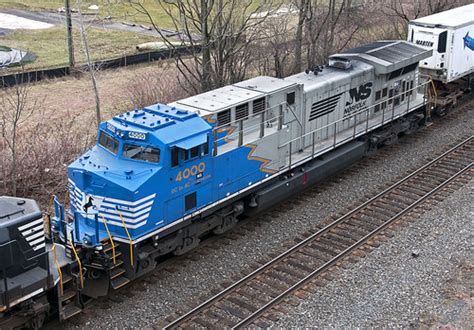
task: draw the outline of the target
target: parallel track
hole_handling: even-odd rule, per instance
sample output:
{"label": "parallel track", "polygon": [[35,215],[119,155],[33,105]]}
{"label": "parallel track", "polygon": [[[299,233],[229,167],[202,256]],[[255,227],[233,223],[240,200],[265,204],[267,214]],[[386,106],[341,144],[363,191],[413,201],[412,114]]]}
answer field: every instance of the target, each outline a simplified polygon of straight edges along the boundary
{"label": "parallel track", "polygon": [[258,321],[271,309],[302,287],[327,271],[376,235],[382,233],[389,225],[405,216],[435,194],[463,175],[471,176],[474,158],[474,137],[472,136],[451,149],[327,226],[321,229],[198,306],[165,326],[165,329],[177,328],[222,326],[234,328],[239,328],[251,325],[264,326],[267,324]]}

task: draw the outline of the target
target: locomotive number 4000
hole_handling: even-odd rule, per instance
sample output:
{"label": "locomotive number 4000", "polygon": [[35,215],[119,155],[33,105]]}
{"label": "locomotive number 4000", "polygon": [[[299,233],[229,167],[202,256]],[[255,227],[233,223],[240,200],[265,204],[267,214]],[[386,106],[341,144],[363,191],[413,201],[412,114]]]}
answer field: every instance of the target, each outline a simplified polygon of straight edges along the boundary
{"label": "locomotive number 4000", "polygon": [[205,169],[206,166],[204,162],[202,162],[197,165],[193,165],[192,167],[184,169],[184,170],[178,172],[176,177],[175,180],[176,181],[180,181],[184,179],[188,179],[190,176],[194,176],[200,173],[203,173]]}

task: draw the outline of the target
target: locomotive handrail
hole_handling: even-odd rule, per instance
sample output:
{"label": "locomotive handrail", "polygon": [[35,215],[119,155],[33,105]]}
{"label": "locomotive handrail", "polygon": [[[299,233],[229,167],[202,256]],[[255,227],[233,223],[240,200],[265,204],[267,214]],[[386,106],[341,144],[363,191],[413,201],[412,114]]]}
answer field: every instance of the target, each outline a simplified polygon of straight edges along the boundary
{"label": "locomotive handrail", "polygon": [[59,264],[56,253],[56,245],[57,244],[53,243],[53,247],[52,249],[54,257],[55,263],[57,269],[59,274],[60,284],[60,296],[63,296],[64,291],[63,290],[63,277],[60,265]]}
{"label": "locomotive handrail", "polygon": [[[261,123],[261,122],[258,123],[250,126],[246,126],[246,128],[242,130],[242,133],[244,133],[260,127]],[[239,135],[240,131],[236,130],[235,134],[233,131],[230,135],[225,136],[215,140],[218,142],[229,138],[230,137],[234,137]],[[281,120],[279,119],[284,117],[282,116],[276,116],[263,122],[265,124],[267,124],[276,120]],[[236,122],[235,121],[231,123],[231,124]]]}
{"label": "locomotive handrail", "polygon": [[53,204],[55,195],[53,193],[50,198],[50,200],[48,206],[47,213],[51,214]]}
{"label": "locomotive handrail", "polygon": [[102,217],[103,222],[112,246],[112,252],[113,264],[116,264],[116,260],[115,245],[113,241],[112,237],[108,228],[107,222],[106,221],[103,215],[101,215]]}
{"label": "locomotive handrail", "polygon": [[[429,84],[429,82],[424,82],[415,87],[395,95],[384,100],[374,104],[366,108],[352,114],[348,117],[339,119],[328,124],[324,126],[318,128],[298,137],[286,142],[286,143],[279,146],[280,148],[310,135],[317,132],[332,126],[343,121],[348,120],[348,119],[367,112],[374,107],[390,100],[392,100],[401,95],[406,93],[417,89],[427,84]],[[383,124],[383,121],[380,123]]]}
{"label": "locomotive handrail", "polygon": [[69,237],[68,240],[71,245],[71,248],[75,256],[75,258],[78,264],[79,269],[79,273],[80,277],[81,288],[84,288],[84,284],[83,273],[82,264],[71,239]]}
{"label": "locomotive handrail", "polygon": [[130,262],[133,269],[134,264],[133,260],[133,241],[123,218],[121,213],[117,208],[117,211],[121,220],[127,235],[129,239],[130,253]]}

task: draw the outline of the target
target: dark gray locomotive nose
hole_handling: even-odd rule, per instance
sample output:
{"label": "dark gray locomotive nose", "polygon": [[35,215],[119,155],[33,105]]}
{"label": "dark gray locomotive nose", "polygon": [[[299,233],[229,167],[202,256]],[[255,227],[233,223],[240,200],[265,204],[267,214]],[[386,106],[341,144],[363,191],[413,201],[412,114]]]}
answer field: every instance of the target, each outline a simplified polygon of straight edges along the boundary
{"label": "dark gray locomotive nose", "polygon": [[6,311],[12,307],[21,303],[33,295],[45,290],[48,286],[50,277],[44,230],[44,226],[42,214],[38,206],[34,200],[1,196],[0,201],[0,312]]}

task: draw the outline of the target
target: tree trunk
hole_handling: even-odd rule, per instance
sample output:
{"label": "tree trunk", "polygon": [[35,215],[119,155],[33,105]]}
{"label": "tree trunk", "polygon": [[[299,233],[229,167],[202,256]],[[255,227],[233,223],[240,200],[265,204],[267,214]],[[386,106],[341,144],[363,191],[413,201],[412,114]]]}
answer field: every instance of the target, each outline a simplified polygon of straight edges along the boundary
{"label": "tree trunk", "polygon": [[210,89],[212,85],[211,80],[211,43],[209,31],[208,26],[208,14],[209,16],[208,0],[201,0],[201,15],[200,19],[201,23],[202,51],[202,68],[201,87],[202,91],[206,91]]}
{"label": "tree trunk", "polygon": [[85,30],[81,11],[80,10],[81,0],[77,0],[76,4],[79,12],[80,24],[80,33],[83,46],[86,57],[88,70],[91,78],[95,99],[95,106],[96,114],[97,126],[99,126],[101,119],[100,98],[99,95],[99,91],[95,75],[95,68],[93,64],[91,59],[86,30]]}
{"label": "tree trunk", "polygon": [[305,19],[306,19],[308,3],[309,0],[297,0],[301,2],[299,2],[298,25],[297,25],[295,41],[295,56],[294,73],[302,72],[302,60],[303,28]]}

